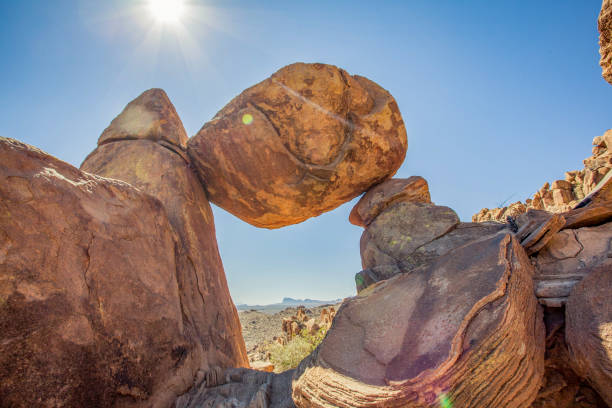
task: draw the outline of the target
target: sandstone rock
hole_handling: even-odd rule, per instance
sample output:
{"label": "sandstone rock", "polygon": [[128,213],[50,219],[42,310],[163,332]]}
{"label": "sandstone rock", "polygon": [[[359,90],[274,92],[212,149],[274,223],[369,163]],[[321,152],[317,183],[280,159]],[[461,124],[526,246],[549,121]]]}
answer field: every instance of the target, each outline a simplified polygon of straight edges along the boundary
{"label": "sandstone rock", "polygon": [[[112,139],[99,146],[83,162],[81,169],[94,174],[124,181],[159,199],[164,206],[171,224],[179,239],[177,276],[185,322],[194,345],[197,365],[194,369],[210,370],[214,367],[248,367],[248,360],[237,312],[231,299],[216,241],[213,215],[204,190],[196,175],[192,171],[180,146],[170,144],[170,139],[166,140],[163,145],[156,141],[138,139],[138,135],[122,133],[126,140]],[[153,123],[171,124],[176,134],[185,134],[183,127],[170,102],[161,90],[152,90],[146,92],[128,105],[119,117],[113,121],[109,129],[127,111],[154,97],[159,98],[163,103],[156,102],[155,106],[162,105]],[[139,121],[143,127],[155,127],[144,122],[146,116]],[[167,118],[161,115],[169,112],[174,114]]]}
{"label": "sandstone rock", "polygon": [[536,285],[536,294],[540,302],[551,307],[560,307],[565,304],[572,288],[593,270],[599,268],[608,268],[612,271],[612,223],[607,223],[596,227],[587,227],[576,229],[566,229],[556,233],[544,248],[534,258],[534,263],[536,267],[536,273],[534,277]]}
{"label": "sandstone rock", "polygon": [[187,393],[178,398],[173,408],[294,408],[295,406],[291,398],[291,378],[293,370],[278,374],[242,368],[234,368],[220,373],[214,378],[205,378]]}
{"label": "sandstone rock", "polygon": [[498,234],[491,237],[466,244],[438,258],[430,265],[377,284],[355,298],[346,301],[338,312],[334,324],[317,350],[300,365],[294,377],[293,397],[297,407],[423,407],[427,406],[480,407],[528,407],[536,397],[544,370],[544,329],[532,285],[533,271],[528,258],[519,243],[510,234]]}
{"label": "sandstone rock", "polygon": [[144,139],[167,142],[184,148],[188,138],[178,115],[163,89],[151,89],[144,92],[125,107],[122,111],[103,132],[98,141],[100,145],[116,140],[137,139]]}
{"label": "sandstone rock", "polygon": [[612,406],[612,299],[611,295],[612,281],[612,267],[608,265],[600,267],[594,270],[578,284],[573,288],[568,301],[566,311],[566,338],[574,368],[578,373],[589,381],[609,406]]}
{"label": "sandstone rock", "polygon": [[372,220],[386,208],[398,202],[407,202],[430,203],[431,201],[427,183],[426,180],[418,176],[413,176],[407,179],[391,179],[384,182],[369,189],[353,208],[348,219],[352,224],[365,227],[370,224]]}
{"label": "sandstone rock", "polygon": [[205,183],[211,201],[247,222],[258,227],[276,228],[297,223],[335,208],[395,173],[404,159],[407,147],[406,131],[396,102],[389,93],[368,79],[358,76],[351,76],[342,70],[331,65],[298,63],[284,67],[269,78],[246,90],[227,105],[188,142],[188,152]]}
{"label": "sandstone rock", "polygon": [[601,58],[600,63],[603,72],[603,76],[605,80],[612,84],[612,0],[603,0],[598,22],[598,27],[600,35],[599,41]]}
{"label": "sandstone rock", "polygon": [[0,407],[52,406],[57,407],[166,407],[192,384],[196,353],[182,315],[180,287],[176,277],[179,255],[176,250],[177,241],[165,210],[159,201],[123,182],[89,175],[32,147],[11,139],[0,138]]}
{"label": "sandstone rock", "polygon": [[612,201],[607,201],[609,202],[596,203],[583,207],[575,209],[563,214],[566,219],[565,229],[575,229],[583,227],[600,225],[609,221],[612,220]]}
{"label": "sandstone rock", "polygon": [[406,273],[424,265],[460,246],[500,231],[506,228],[504,224],[492,223],[461,223],[453,210],[447,207],[424,203],[400,202],[386,209],[371,222],[362,234],[361,241],[361,254],[363,270],[356,275],[356,287],[360,291],[376,282],[390,278],[399,273]]}
{"label": "sandstone rock", "polygon": [[528,255],[532,255],[536,253],[546,246],[546,245],[555,235],[559,231],[565,226],[566,222],[565,218],[561,215],[557,214],[552,214],[539,210],[529,210],[520,216],[517,224],[522,225],[516,234],[517,238],[525,249]]}

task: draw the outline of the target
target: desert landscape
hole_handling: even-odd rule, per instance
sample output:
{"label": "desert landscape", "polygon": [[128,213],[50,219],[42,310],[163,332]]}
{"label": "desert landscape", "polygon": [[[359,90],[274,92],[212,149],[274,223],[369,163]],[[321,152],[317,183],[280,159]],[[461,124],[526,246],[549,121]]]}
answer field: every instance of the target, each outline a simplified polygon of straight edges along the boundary
{"label": "desert landscape", "polygon": [[[285,66],[232,99],[191,138],[165,90],[150,88],[128,103],[100,134],[95,149],[76,167],[15,138],[0,137],[0,407],[319,408],[429,407],[612,408],[612,129],[593,136],[591,156],[585,158],[583,168],[571,169],[523,200],[497,208],[483,208],[467,223],[450,207],[432,202],[429,183],[423,176],[394,177],[407,156],[407,127],[393,94],[373,81],[330,64],[296,62]],[[355,295],[327,302],[290,300],[267,307],[234,306],[222,260],[211,203],[257,228],[275,229],[288,227],[330,211],[358,197],[347,221],[363,230],[359,246],[362,269],[355,271]],[[598,22],[603,78],[612,85],[612,0],[604,0]]]}

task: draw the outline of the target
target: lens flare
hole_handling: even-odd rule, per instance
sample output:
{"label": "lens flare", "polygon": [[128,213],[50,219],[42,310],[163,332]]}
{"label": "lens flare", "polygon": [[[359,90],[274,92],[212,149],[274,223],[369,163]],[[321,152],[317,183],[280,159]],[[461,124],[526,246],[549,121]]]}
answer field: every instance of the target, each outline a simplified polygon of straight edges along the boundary
{"label": "lens flare", "polygon": [[253,121],[253,117],[251,114],[247,113],[242,116],[242,120],[243,124],[248,125],[250,125]]}
{"label": "lens flare", "polygon": [[446,394],[441,394],[439,397],[440,407],[443,408],[452,408],[452,403],[449,396]]}

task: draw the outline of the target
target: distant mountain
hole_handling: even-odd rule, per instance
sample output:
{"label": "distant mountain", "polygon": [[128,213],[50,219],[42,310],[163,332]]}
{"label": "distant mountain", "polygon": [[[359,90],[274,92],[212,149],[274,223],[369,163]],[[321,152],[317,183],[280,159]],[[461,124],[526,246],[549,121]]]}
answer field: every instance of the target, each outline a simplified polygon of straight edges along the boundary
{"label": "distant mountain", "polygon": [[312,307],[320,306],[329,304],[332,305],[342,302],[342,299],[326,300],[300,299],[296,299],[288,297],[284,297],[281,303],[270,304],[266,305],[256,305],[240,304],[236,306],[238,310],[256,310],[275,313],[288,307],[295,307],[299,306]]}

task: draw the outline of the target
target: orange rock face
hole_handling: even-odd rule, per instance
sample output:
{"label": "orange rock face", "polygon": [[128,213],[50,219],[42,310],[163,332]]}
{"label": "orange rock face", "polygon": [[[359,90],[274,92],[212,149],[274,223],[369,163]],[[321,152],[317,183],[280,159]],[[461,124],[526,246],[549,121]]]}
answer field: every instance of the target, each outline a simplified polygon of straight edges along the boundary
{"label": "orange rock face", "polygon": [[179,284],[176,277],[180,255],[177,251],[177,242],[164,208],[158,200],[125,183],[87,174],[34,148],[11,139],[0,138],[0,407],[111,407],[149,407],[168,406],[176,396],[186,391],[194,376],[194,345],[183,317]]}
{"label": "orange rock face", "polygon": [[599,43],[600,45],[600,53],[601,57],[600,64],[602,68],[604,80],[605,79],[612,85],[612,0],[603,0],[598,22],[598,27],[600,35]]}
{"label": "orange rock face", "polygon": [[355,206],[350,213],[349,220],[352,224],[365,227],[371,223],[383,210],[392,205],[399,202],[411,202],[430,203],[431,201],[427,181],[423,178],[416,175],[406,179],[390,179],[368,190]]}
{"label": "orange rock face", "polygon": [[544,326],[533,291],[532,267],[521,245],[510,234],[500,233],[460,247],[437,259],[430,265],[406,274],[399,275],[366,289],[356,297],[346,301],[338,311],[332,327],[318,349],[301,364],[293,378],[293,399],[298,407],[413,407],[450,406],[458,408],[477,407],[529,407],[536,397],[544,371]]}
{"label": "orange rock face", "polygon": [[[231,299],[217,245],[213,215],[205,192],[197,177],[191,170],[185,154],[179,145],[170,144],[168,139],[156,142],[151,134],[125,135],[125,140],[109,140],[104,137],[119,119],[115,119],[100,138],[98,148],[87,157],[81,168],[87,172],[124,181],[159,199],[164,206],[173,229],[177,235],[181,255],[178,259],[177,277],[185,320],[194,343],[197,368],[207,370],[213,367],[248,367],[245,346],[236,310]],[[176,112],[162,90],[151,90],[144,93],[128,105],[118,118],[130,110],[140,112],[145,118],[154,116],[155,112]],[[166,119],[158,116],[151,125],[147,125],[143,118],[140,124],[155,134],[157,122],[172,124],[173,134],[180,135],[185,133],[179,118],[175,114]],[[147,113],[150,106],[156,108],[151,114]]]}
{"label": "orange rock face", "polygon": [[612,302],[611,298],[612,282],[612,267],[608,265],[595,269],[578,284],[574,288],[569,297],[566,310],[566,337],[574,369],[594,387],[609,406],[612,406]]}
{"label": "orange rock face", "polygon": [[298,223],[336,207],[360,194],[371,186],[392,176],[403,162],[407,147],[406,131],[395,100],[387,91],[366,78],[350,75],[343,70],[330,65],[297,63],[283,68],[264,81],[246,90],[227,105],[188,142],[188,153],[204,181],[211,201],[247,222],[258,227],[275,228]]}

